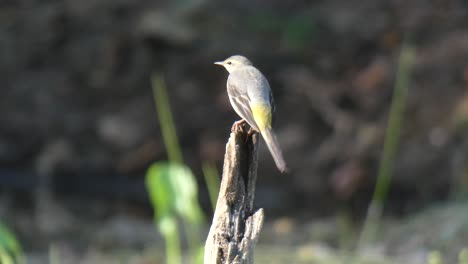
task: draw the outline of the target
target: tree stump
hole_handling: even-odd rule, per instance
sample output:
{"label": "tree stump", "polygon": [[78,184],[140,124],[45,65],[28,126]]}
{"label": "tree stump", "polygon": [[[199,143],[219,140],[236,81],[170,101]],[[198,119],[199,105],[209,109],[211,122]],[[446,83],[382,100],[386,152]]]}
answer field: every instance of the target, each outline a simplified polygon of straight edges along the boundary
{"label": "tree stump", "polygon": [[234,125],[226,147],[221,185],[212,224],[205,245],[204,264],[217,264],[226,263],[244,264],[253,263],[254,251],[254,247],[258,239],[260,231],[263,225],[264,215],[263,208],[256,211],[253,208],[257,175],[257,166],[258,162],[257,155],[258,140],[259,138],[257,133],[250,135],[244,131],[244,127]]}

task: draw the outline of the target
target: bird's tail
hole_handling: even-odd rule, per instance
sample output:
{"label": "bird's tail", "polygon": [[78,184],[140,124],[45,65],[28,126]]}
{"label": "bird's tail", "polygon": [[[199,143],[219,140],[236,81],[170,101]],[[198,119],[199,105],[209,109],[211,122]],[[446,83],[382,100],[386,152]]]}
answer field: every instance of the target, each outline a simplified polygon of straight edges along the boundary
{"label": "bird's tail", "polygon": [[261,133],[272,156],[278,169],[282,172],[286,172],[287,168],[286,163],[284,159],[277,139],[276,136],[270,127],[268,127],[262,130]]}

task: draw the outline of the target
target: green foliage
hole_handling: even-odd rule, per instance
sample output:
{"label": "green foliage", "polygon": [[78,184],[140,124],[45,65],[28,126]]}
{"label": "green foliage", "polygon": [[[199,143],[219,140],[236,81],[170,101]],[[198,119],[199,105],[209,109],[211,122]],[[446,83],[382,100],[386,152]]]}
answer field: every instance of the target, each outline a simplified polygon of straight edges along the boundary
{"label": "green foliage", "polygon": [[415,52],[414,48],[408,44],[404,44],[400,53],[398,69],[395,86],[390,109],[388,125],[384,142],[384,148],[380,164],[378,169],[377,180],[371,203],[368,210],[366,219],[360,239],[359,246],[360,246],[374,239],[382,214],[383,206],[385,201],[390,187],[391,175],[393,167],[399,144],[400,133],[401,129],[410,81],[410,74],[414,62]]}
{"label": "green foliage", "polygon": [[167,95],[166,87],[164,81],[162,77],[158,75],[152,78],[153,94],[162,134],[167,153],[170,161],[178,162],[182,162],[182,156],[173,119],[169,103],[169,99]]}
{"label": "green foliage", "polygon": [[458,257],[459,264],[468,264],[468,248],[465,248],[461,250]]}
{"label": "green foliage", "polygon": [[197,199],[198,189],[194,176],[189,168],[183,164],[172,162],[155,162],[148,170],[146,180],[146,185],[150,193],[151,202],[155,209],[155,220],[158,221],[172,215],[179,215],[190,224],[201,224],[203,221],[203,215]]}
{"label": "green foliage", "polygon": [[0,223],[0,263],[8,264],[12,264],[21,262],[22,251],[19,243],[12,232],[4,225]]}
{"label": "green foliage", "polygon": [[400,134],[406,103],[410,78],[411,69],[414,62],[415,52],[413,47],[405,45],[401,51],[397,76],[390,112],[389,121],[384,144],[384,150],[380,166],[378,171],[376,187],[374,194],[374,200],[383,203],[386,199],[391,178],[391,173],[398,148]]}
{"label": "green foliage", "polygon": [[433,251],[429,253],[428,258],[428,264],[442,264],[442,257],[440,252],[438,251]]}
{"label": "green foliage", "polygon": [[[439,251],[430,251],[427,257],[427,264],[443,264],[444,262],[442,253]],[[458,264],[468,264],[468,250],[466,247],[459,252],[458,259]]]}
{"label": "green foliage", "polygon": [[182,263],[181,245],[180,238],[180,226],[183,225],[191,253],[193,263],[202,263],[203,255],[200,257],[200,252],[203,254],[203,248],[200,238],[199,230],[204,221],[204,216],[198,201],[198,187],[195,177],[190,169],[183,162],[182,156],[170,107],[165,85],[161,76],[156,76],[152,79],[154,99],[164,142],[169,157],[169,161],[156,162],[149,167],[146,176],[146,185],[155,213],[154,221],[156,226],[163,236],[166,244],[166,256],[168,264],[177,264]]}
{"label": "green foliage", "polygon": [[55,244],[51,244],[49,247],[49,264],[60,264],[60,259],[61,259],[59,251],[56,245]]}

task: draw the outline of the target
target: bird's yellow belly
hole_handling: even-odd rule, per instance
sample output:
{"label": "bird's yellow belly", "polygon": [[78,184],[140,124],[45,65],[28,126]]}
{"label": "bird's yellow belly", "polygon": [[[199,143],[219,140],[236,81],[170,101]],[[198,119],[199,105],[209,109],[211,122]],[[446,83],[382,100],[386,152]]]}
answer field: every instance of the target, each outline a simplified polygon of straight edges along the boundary
{"label": "bird's yellow belly", "polygon": [[271,121],[272,117],[270,105],[260,103],[258,104],[252,104],[251,107],[252,113],[255,121],[257,125],[261,132],[262,131],[267,127],[271,127]]}

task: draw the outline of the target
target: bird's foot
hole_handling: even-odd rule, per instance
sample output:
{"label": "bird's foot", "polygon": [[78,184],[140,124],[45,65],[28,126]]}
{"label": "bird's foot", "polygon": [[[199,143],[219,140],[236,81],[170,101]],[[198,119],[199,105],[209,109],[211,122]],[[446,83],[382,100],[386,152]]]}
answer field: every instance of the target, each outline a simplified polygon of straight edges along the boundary
{"label": "bird's foot", "polygon": [[235,122],[234,123],[231,130],[233,132],[241,132],[241,136],[245,144],[249,140],[250,136],[256,131],[251,128],[249,128],[248,133],[246,129],[247,122],[243,119]]}
{"label": "bird's foot", "polygon": [[251,137],[258,131],[254,130],[256,129],[250,128],[247,134],[248,137]]}
{"label": "bird's foot", "polygon": [[246,122],[244,119],[240,119],[242,120],[239,120],[235,122],[234,123],[231,129],[232,132],[241,131],[242,131],[243,133]]}

